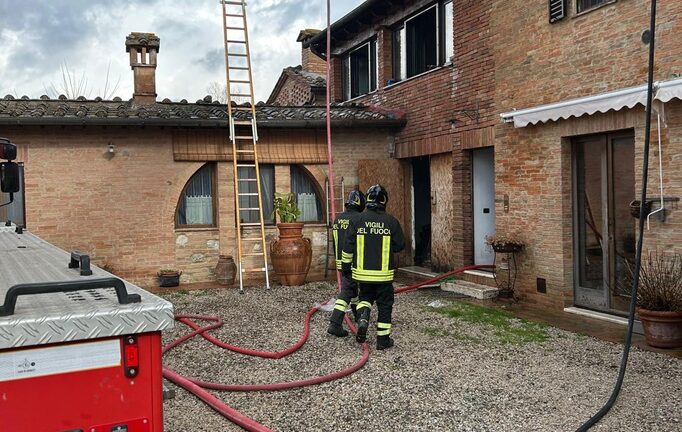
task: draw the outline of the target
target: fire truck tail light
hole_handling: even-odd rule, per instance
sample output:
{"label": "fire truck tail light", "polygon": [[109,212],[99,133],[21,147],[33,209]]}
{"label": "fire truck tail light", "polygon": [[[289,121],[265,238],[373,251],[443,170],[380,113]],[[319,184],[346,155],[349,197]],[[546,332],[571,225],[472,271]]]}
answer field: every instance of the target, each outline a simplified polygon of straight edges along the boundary
{"label": "fire truck tail light", "polygon": [[124,346],[123,353],[123,363],[125,376],[129,378],[135,378],[139,373],[139,349],[136,336],[125,336],[123,342]]}

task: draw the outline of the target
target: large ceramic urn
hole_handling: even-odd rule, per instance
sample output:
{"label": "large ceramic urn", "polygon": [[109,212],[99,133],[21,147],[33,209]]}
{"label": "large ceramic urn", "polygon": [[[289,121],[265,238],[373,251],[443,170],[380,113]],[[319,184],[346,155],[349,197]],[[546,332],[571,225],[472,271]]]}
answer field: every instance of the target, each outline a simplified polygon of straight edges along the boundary
{"label": "large ceramic urn", "polygon": [[311,240],[302,236],[303,223],[279,223],[277,226],[279,230],[279,238],[271,243],[270,250],[271,261],[275,272],[283,285],[292,286],[298,286],[303,285],[311,264],[312,254]]}

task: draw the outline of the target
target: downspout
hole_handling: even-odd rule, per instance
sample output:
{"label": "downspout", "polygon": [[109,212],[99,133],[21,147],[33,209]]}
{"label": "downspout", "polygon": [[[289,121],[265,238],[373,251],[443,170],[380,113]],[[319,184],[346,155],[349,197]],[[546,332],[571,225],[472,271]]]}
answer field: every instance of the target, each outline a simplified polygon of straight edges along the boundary
{"label": "downspout", "polygon": [[662,102],[660,107],[655,108],[657,115],[657,122],[658,148],[659,168],[660,204],[660,208],[657,209],[651,212],[647,215],[647,230],[650,230],[650,218],[655,214],[665,211],[664,202],[663,172],[662,157],[662,144],[661,129],[662,125],[661,118],[661,111],[664,106]]}

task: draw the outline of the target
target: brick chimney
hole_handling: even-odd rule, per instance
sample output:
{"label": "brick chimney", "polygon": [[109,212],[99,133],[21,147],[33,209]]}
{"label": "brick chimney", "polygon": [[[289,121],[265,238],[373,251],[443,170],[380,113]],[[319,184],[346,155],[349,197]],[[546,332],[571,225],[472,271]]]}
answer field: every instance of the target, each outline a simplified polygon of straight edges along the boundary
{"label": "brick chimney", "polygon": [[301,59],[302,70],[309,72],[325,75],[326,73],[326,62],[311,52],[310,47],[305,47],[307,41],[308,41],[313,37],[320,32],[320,30],[314,29],[305,29],[300,31],[297,39],[302,45],[302,61]]}
{"label": "brick chimney", "polygon": [[155,72],[157,64],[157,53],[159,52],[160,40],[154,33],[146,33],[134,32],[126,37],[126,52],[130,53],[130,64],[134,74],[134,90],[133,99],[135,103],[142,104],[148,104],[155,103],[157,95],[155,81]]}

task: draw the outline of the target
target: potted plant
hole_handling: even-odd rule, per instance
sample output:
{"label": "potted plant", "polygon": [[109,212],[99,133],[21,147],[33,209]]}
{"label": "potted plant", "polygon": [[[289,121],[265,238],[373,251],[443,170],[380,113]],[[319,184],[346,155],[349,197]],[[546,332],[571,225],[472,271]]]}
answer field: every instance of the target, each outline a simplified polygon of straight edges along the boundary
{"label": "potted plant", "polygon": [[[677,348],[682,347],[682,254],[673,252],[667,252],[649,251],[642,259],[637,297],[637,313],[642,323],[646,341],[650,346],[660,348]],[[634,264],[626,261],[626,274],[625,283],[620,285],[621,293],[629,292],[634,278]]]}
{"label": "potted plant", "polygon": [[298,286],[303,284],[310,268],[312,256],[312,246],[309,238],[304,238],[302,232],[304,224],[296,222],[300,214],[293,193],[275,193],[274,204],[274,213],[278,216],[280,221],[277,225],[279,232],[279,238],[271,243],[270,248],[271,261],[275,272],[283,285]]}
{"label": "potted plant", "polygon": [[172,268],[161,268],[157,274],[159,281],[160,287],[174,287],[179,285],[179,280],[182,272]]}
{"label": "potted plant", "polygon": [[489,235],[485,237],[487,243],[496,253],[513,253],[521,251],[525,246],[519,235],[516,233],[502,234],[496,233],[498,234]]}

